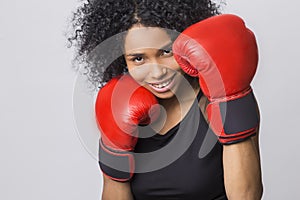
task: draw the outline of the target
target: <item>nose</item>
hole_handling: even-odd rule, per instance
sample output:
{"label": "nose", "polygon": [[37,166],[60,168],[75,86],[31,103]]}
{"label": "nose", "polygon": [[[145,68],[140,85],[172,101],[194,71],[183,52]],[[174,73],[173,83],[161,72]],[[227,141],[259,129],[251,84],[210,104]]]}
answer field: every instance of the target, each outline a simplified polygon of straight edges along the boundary
{"label": "nose", "polygon": [[159,63],[155,61],[151,63],[149,74],[152,79],[156,79],[158,80],[163,78],[167,73],[167,68]]}

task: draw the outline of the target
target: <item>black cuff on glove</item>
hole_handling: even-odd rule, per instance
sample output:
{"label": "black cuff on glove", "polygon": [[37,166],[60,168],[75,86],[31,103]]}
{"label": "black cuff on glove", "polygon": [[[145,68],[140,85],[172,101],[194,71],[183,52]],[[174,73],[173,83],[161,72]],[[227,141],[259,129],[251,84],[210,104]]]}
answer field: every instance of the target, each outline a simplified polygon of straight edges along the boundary
{"label": "black cuff on glove", "polygon": [[255,97],[252,90],[248,94],[243,97],[230,101],[224,102],[220,102],[219,105],[221,117],[223,124],[223,134],[219,135],[219,141],[223,144],[232,144],[240,142],[245,140],[255,135],[259,127],[259,120],[260,122],[258,107]]}
{"label": "black cuff on glove", "polygon": [[231,101],[225,102],[220,103],[220,110],[222,118],[222,120],[224,123],[224,130],[227,135],[233,134],[238,132],[242,132],[258,126],[259,121],[259,117],[257,109],[258,109],[257,103],[254,96],[253,92],[251,91],[250,93],[243,97]]}
{"label": "black cuff on glove", "polygon": [[130,180],[133,174],[134,168],[134,161],[133,154],[132,152],[122,151],[117,151],[110,149],[103,144],[102,140],[100,140],[99,147],[99,165],[103,173],[108,176],[112,179],[118,181],[124,182]]}

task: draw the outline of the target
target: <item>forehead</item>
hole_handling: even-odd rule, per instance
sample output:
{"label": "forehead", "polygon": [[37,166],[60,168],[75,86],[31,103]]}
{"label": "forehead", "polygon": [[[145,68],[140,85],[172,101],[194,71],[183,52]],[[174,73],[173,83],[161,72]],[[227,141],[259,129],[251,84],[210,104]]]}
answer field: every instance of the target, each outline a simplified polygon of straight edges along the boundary
{"label": "forehead", "polygon": [[164,46],[171,42],[170,36],[169,36],[163,28],[151,27],[136,26],[128,30],[127,34],[125,37],[125,50],[126,52],[134,50],[148,48],[152,48],[159,49]]}

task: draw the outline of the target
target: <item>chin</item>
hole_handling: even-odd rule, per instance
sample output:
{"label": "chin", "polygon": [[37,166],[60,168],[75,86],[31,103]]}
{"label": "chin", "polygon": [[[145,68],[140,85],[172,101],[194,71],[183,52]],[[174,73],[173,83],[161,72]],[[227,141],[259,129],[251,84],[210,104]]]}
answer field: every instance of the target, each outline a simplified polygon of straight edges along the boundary
{"label": "chin", "polygon": [[161,93],[153,93],[157,98],[162,99],[169,99],[175,97],[175,94],[174,93],[170,91],[171,92]]}

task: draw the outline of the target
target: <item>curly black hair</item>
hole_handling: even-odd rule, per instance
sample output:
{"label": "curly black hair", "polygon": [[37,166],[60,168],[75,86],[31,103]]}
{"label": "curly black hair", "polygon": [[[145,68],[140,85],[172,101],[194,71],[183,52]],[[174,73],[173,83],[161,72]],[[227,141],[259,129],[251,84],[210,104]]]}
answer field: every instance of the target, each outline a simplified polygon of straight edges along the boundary
{"label": "curly black hair", "polygon": [[[72,22],[73,31],[68,39],[71,45],[76,47],[76,55],[74,59],[75,63],[83,65],[89,80],[95,87],[100,87],[112,78],[121,74],[127,72],[125,60],[122,54],[122,35],[117,35],[130,29],[133,25],[138,23],[147,27],[159,27],[181,32],[186,28],[194,23],[209,17],[220,14],[219,10],[220,6],[210,0],[174,0],[170,1],[162,0],[86,0],[72,15]],[[118,36],[113,39],[112,45],[107,41],[107,47],[104,48],[105,53],[102,52],[92,53],[102,43],[113,36]]]}

